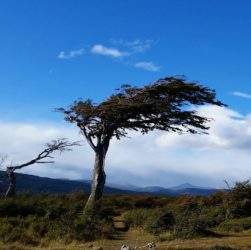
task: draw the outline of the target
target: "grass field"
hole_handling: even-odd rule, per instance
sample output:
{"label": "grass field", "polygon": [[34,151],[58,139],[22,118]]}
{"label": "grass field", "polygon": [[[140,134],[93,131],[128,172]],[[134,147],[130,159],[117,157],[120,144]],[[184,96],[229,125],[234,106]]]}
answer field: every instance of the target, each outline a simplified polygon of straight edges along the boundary
{"label": "grass field", "polygon": [[131,230],[127,232],[121,232],[113,239],[100,240],[83,244],[76,243],[72,242],[70,245],[65,245],[59,242],[50,242],[49,246],[43,245],[45,246],[34,247],[22,246],[18,244],[0,244],[0,250],[64,250],[89,250],[99,246],[101,246],[106,250],[120,250],[121,246],[124,244],[134,247],[134,246],[141,247],[145,246],[148,243],[154,241],[157,246],[155,249],[163,250],[166,249],[194,249],[196,250],[203,249],[207,250],[212,249],[224,250],[245,249],[251,249],[251,232],[248,232],[240,234],[233,234],[220,237],[200,238],[189,240],[171,240],[169,241],[159,237],[155,237],[140,230]]}

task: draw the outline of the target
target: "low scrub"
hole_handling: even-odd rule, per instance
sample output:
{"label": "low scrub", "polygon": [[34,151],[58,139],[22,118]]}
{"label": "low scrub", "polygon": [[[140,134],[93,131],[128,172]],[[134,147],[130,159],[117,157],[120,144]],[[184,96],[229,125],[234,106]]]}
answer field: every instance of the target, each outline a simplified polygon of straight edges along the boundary
{"label": "low scrub", "polygon": [[248,218],[235,219],[227,220],[221,223],[218,227],[219,230],[229,232],[240,232],[251,229],[251,217],[246,217]]}
{"label": "low scrub", "polygon": [[69,243],[73,241],[79,241],[83,242],[90,241],[100,238],[111,238],[116,234],[113,223],[113,217],[124,215],[125,224],[125,228],[139,228],[154,235],[167,235],[171,238],[191,238],[203,236],[213,236],[212,232],[216,227],[220,231],[227,231],[239,232],[251,229],[251,185],[249,181],[237,183],[235,187],[227,192],[224,191],[218,192],[206,197],[184,195],[177,197],[152,197],[148,195],[116,195],[104,196],[102,203],[102,210],[98,212],[92,211],[92,213],[83,215],[83,211],[84,205],[87,199],[87,195],[83,193],[78,193],[55,195],[42,194],[38,195],[33,195],[29,193],[19,195],[14,198],[0,199],[0,241],[5,243],[18,242],[27,245],[41,245],[41,242],[58,241]]}
{"label": "low scrub", "polygon": [[227,212],[227,218],[230,219],[247,217],[251,216],[251,184],[249,180],[245,181],[236,183],[234,188],[229,191],[227,195],[227,202],[226,206]]}
{"label": "low scrub", "polygon": [[87,214],[83,215],[83,194],[64,195],[58,196],[46,195],[32,196],[22,195],[13,199],[14,198],[0,200],[0,241],[7,243],[18,242],[25,245],[31,245],[35,246],[41,244],[41,239],[59,241],[66,243],[70,243],[74,240],[84,242],[93,240],[99,238],[109,238],[114,232],[112,219],[107,211],[100,211],[99,213]]}

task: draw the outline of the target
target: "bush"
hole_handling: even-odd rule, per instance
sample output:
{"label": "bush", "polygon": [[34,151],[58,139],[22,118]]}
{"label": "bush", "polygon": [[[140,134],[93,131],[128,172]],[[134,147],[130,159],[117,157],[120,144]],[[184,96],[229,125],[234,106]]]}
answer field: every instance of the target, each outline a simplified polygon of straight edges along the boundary
{"label": "bush", "polygon": [[208,228],[212,228],[217,226],[221,223],[226,219],[226,210],[221,206],[213,206],[209,207],[205,207],[201,208],[199,215],[200,219],[204,221],[204,222]]}
{"label": "bush", "polygon": [[189,216],[188,218],[184,218],[177,221],[176,222],[173,235],[174,238],[178,238],[189,239],[197,237],[206,236],[210,236],[213,234],[212,232],[208,230],[208,227],[206,223],[202,218],[195,216]]}
{"label": "bush", "polygon": [[246,217],[248,218],[234,219],[233,219],[225,221],[219,225],[218,229],[223,231],[232,232],[240,232],[242,231],[251,229],[251,217]]}
{"label": "bush", "polygon": [[204,202],[201,198],[191,197],[184,197],[182,202],[173,210],[174,218],[175,221],[173,235],[174,238],[181,238],[188,239],[197,237],[202,236],[208,236],[213,234],[209,229],[215,222],[210,221],[212,218],[219,213],[219,210],[214,208],[215,209],[212,213],[211,207],[205,207]]}
{"label": "bush", "polygon": [[251,216],[251,184],[249,180],[248,181],[238,182],[235,184],[234,188],[229,191],[228,195],[227,212],[227,216],[229,219],[236,218],[248,217]]}
{"label": "bush", "polygon": [[98,238],[111,238],[115,231],[112,220],[108,218],[102,217],[98,215],[94,216],[84,215],[74,221],[75,232],[75,236],[77,240],[82,241],[91,241]]}
{"label": "bush", "polygon": [[170,230],[172,227],[174,223],[174,219],[172,214],[164,209],[134,209],[136,210],[132,210],[125,215],[125,222],[128,228],[129,227],[140,228],[145,230],[153,234],[157,235],[164,231]]}
{"label": "bush", "polygon": [[124,217],[125,221],[125,223],[128,227],[139,228],[144,228],[144,227],[146,223],[149,218],[151,211],[144,209],[135,209],[135,210],[128,211]]}
{"label": "bush", "polygon": [[0,238],[2,242],[7,243],[13,242],[17,242],[17,241],[23,244],[32,245],[38,245],[38,241],[39,242],[36,238],[31,235],[29,235],[27,228],[27,224],[23,219],[19,218],[5,218],[0,220],[0,226],[1,224],[0,231]]}
{"label": "bush", "polygon": [[68,243],[74,240],[84,241],[93,240],[97,238],[110,237],[114,233],[113,222],[110,216],[113,213],[107,208],[103,210],[99,213],[95,213],[83,216],[82,212],[84,204],[84,197],[82,193],[75,193],[77,194],[59,195],[21,195],[14,198],[11,198],[0,200],[0,241],[5,243],[10,242],[18,242],[27,245],[38,245],[42,240],[59,240]]}
{"label": "bush", "polygon": [[161,233],[165,231],[170,230],[173,228],[174,223],[174,219],[173,214],[172,214],[169,212],[162,212],[164,213],[160,213],[159,216],[155,217],[155,219],[147,225],[146,230],[151,233],[155,235],[159,235]]}

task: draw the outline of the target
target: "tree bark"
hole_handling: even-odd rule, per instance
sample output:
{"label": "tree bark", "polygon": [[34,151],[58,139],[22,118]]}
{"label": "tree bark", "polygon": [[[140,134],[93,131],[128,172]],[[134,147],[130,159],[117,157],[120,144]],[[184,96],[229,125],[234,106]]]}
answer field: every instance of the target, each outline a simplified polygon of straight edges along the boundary
{"label": "tree bark", "polygon": [[106,176],[104,170],[105,156],[101,151],[97,152],[96,152],[94,168],[93,172],[93,176],[91,189],[91,193],[85,206],[85,211],[90,209],[94,209],[100,200],[103,194],[104,185],[105,185]]}
{"label": "tree bark", "polygon": [[90,196],[89,197],[85,206],[84,212],[88,211],[89,210],[95,209],[100,205],[100,201],[102,197],[105,183],[106,179],[106,175],[104,169],[106,152],[108,147],[102,145],[102,146],[97,147],[95,154],[95,162],[94,166],[92,183]]}
{"label": "tree bark", "polygon": [[14,197],[16,193],[16,177],[14,171],[12,169],[8,169],[8,167],[6,172],[9,180],[9,185],[5,195],[5,197]]}

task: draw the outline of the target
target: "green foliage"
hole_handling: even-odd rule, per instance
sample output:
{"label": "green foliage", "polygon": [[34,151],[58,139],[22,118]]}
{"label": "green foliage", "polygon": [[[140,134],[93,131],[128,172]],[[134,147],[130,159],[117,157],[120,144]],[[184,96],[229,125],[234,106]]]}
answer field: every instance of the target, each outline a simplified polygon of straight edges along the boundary
{"label": "green foliage", "polygon": [[97,236],[101,238],[111,238],[112,236],[115,232],[112,219],[110,217],[106,217],[101,213],[102,214],[97,213],[93,214],[86,214],[85,212],[85,214],[81,216],[74,221],[75,236],[77,240],[82,241],[88,241],[93,240],[97,238]]}
{"label": "green foliage", "polygon": [[207,223],[206,222],[202,217],[195,215],[187,215],[189,216],[181,217],[183,216],[176,217],[175,228],[174,227],[173,237],[176,238],[181,238],[188,239],[197,237],[202,236],[208,236],[213,234],[207,229],[208,227]]}
{"label": "green foliage", "polygon": [[155,235],[168,235],[168,238],[192,238],[200,236],[211,236],[216,229],[220,232],[239,232],[251,229],[251,220],[249,202],[251,195],[251,186],[249,182],[237,183],[235,187],[228,192],[218,192],[207,197],[191,196],[186,195],[177,197],[157,197],[133,195],[111,195],[103,197],[102,209],[97,211],[91,210],[83,214],[83,209],[87,196],[82,193],[75,193],[64,195],[33,195],[28,193],[20,195],[15,198],[0,199],[0,241],[6,243],[18,242],[22,244],[35,246],[41,244],[41,239],[43,242],[56,241],[60,241],[67,244],[73,241],[79,241],[84,242],[94,240],[100,238],[110,238],[116,235],[113,223],[113,216],[119,216],[124,217],[126,228],[139,228]]}
{"label": "green foliage", "polygon": [[21,218],[15,218],[12,217],[8,218],[1,218],[0,221],[0,226],[1,224],[0,231],[0,238],[3,243],[15,242],[17,241],[23,244],[33,245],[37,245],[39,243],[38,242],[35,237],[32,236],[28,231],[29,225],[28,221],[25,220]]}
{"label": "green foliage", "polygon": [[166,231],[172,229],[174,225],[174,218],[172,213],[168,212],[162,212],[150,223],[149,224],[147,228],[147,231],[156,235],[158,235],[164,231]]}
{"label": "green foliage", "polygon": [[247,217],[247,218],[234,219],[228,220],[225,221],[220,224],[218,228],[220,230],[228,232],[239,232],[251,229],[251,217]]}
{"label": "green foliage", "polygon": [[174,223],[174,219],[172,214],[162,209],[136,209],[128,212],[125,216],[125,221],[127,226],[129,227],[140,228],[144,229],[149,232],[154,234],[157,235],[166,230],[171,229]]}
{"label": "green foliage", "polygon": [[74,123],[85,133],[88,140],[99,138],[102,134],[109,140],[114,136],[119,139],[126,135],[128,130],[140,131],[144,134],[156,129],[166,131],[181,132],[181,126],[186,131],[190,133],[197,133],[208,129],[207,123],[210,119],[199,115],[195,110],[183,109],[188,105],[201,105],[210,104],[220,106],[225,106],[223,103],[217,100],[215,91],[194,82],[189,82],[182,78],[174,77],[166,77],[156,81],[155,83],[141,87],[132,87],[129,85],[123,85],[121,89],[117,93],[112,95],[102,102],[98,104],[89,99],[76,101],[67,109],[61,108],[57,111],[64,113],[66,121]]}
{"label": "green foliage", "polygon": [[226,193],[219,192],[208,197],[204,197],[182,196],[174,198],[171,200],[167,200],[165,204],[164,203],[159,208],[137,209],[130,210],[125,217],[127,225],[131,227],[141,228],[153,234],[158,235],[164,232],[169,231],[174,238],[192,238],[200,236],[212,235],[211,229],[223,222],[226,217],[226,212],[224,206],[222,206]]}
{"label": "green foliage", "polygon": [[54,240],[59,240],[69,244],[72,240],[82,241],[87,241],[99,238],[106,238],[113,234],[114,232],[112,221],[105,211],[99,214],[82,215],[83,206],[86,195],[79,193],[58,196],[54,195],[39,195],[35,196],[21,195],[15,198],[11,198],[0,200],[0,241],[5,243],[10,242],[18,242],[27,245],[40,245],[41,239]]}
{"label": "green foliage", "polygon": [[236,183],[233,189],[232,188],[228,194],[227,215],[228,218],[238,218],[251,216],[251,184],[249,180],[245,181]]}
{"label": "green foliage", "polygon": [[205,215],[206,215],[204,210],[204,217],[203,214],[203,206],[199,199],[196,199],[192,197],[186,197],[183,202],[179,204],[176,208],[174,212],[175,224],[173,235],[173,237],[182,238],[186,238],[186,239],[200,236],[204,236],[209,234],[209,232],[206,227],[210,226],[206,223],[210,220],[207,220]]}

